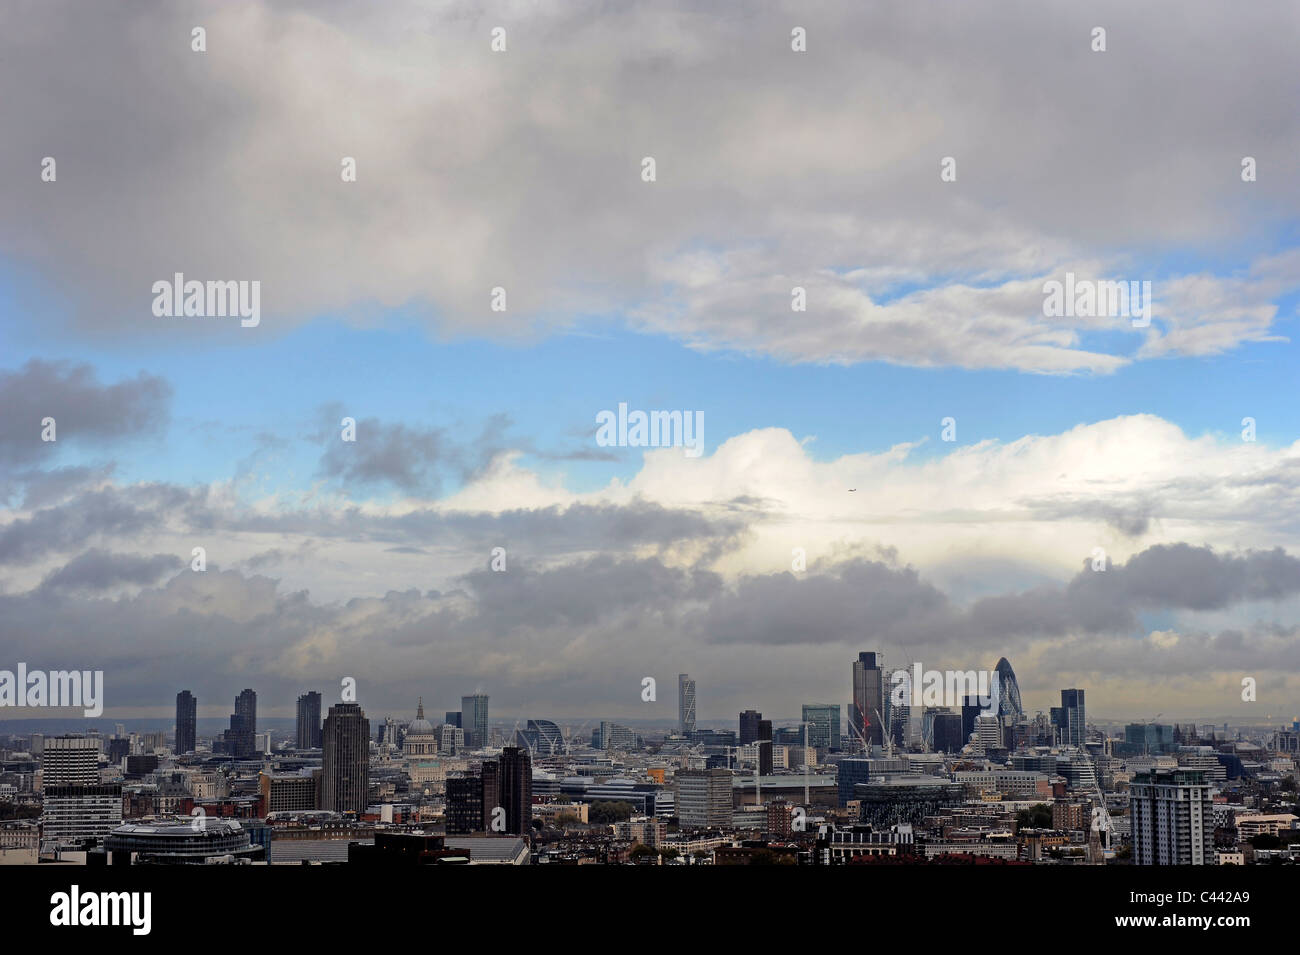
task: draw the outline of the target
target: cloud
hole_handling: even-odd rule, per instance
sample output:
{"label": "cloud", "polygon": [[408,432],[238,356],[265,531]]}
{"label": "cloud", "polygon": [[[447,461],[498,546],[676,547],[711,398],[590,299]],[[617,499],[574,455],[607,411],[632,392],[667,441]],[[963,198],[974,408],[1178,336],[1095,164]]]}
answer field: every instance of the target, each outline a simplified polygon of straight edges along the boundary
{"label": "cloud", "polygon": [[[28,663],[105,669],[111,708],[147,707],[189,686],[204,700],[225,700],[257,674],[255,685],[268,712],[287,709],[301,690],[355,676],[371,715],[403,707],[407,696],[455,698],[467,685],[488,685],[497,712],[568,715],[582,713],[663,715],[638,698],[642,676],[692,672],[708,686],[706,712],[723,713],[760,685],[774,713],[795,714],[799,703],[847,691],[848,663],[859,648],[882,649],[893,666],[915,658],[930,666],[981,667],[1012,654],[1022,685],[1042,700],[1064,674],[1083,673],[1104,696],[1114,681],[1197,678],[1222,682],[1222,674],[1259,673],[1273,689],[1300,684],[1293,628],[1268,623],[1210,633],[1189,626],[1133,634],[1136,611],[1204,606],[1194,584],[1226,579],[1213,604],[1295,595],[1300,586],[1297,558],[1281,553],[1216,554],[1201,549],[1161,547],[1100,573],[1084,569],[1067,585],[999,595],[961,606],[911,568],[860,559],[813,568],[805,575],[745,575],[732,581],[706,568],[673,566],[657,558],[582,558],[549,568],[516,561],[505,574],[482,568],[463,574],[450,591],[393,590],[381,595],[320,604],[305,591],[284,589],[273,579],[210,568],[205,574],[183,569],[165,583],[110,597],[94,595],[101,586],[155,569],[163,560],[104,554],[84,555],[68,566],[86,570],[103,563],[109,570],[65,575],[91,585],[50,600],[45,589],[0,596],[0,642]],[[769,686],[772,672],[787,673],[789,685]]]}
{"label": "cloud", "polygon": [[[0,229],[0,251],[66,298],[65,320],[92,334],[258,342],[323,312],[364,320],[401,305],[442,334],[518,341],[624,315],[633,326],[691,343],[811,362],[883,362],[1104,375],[1138,358],[1209,354],[1276,337],[1277,302],[1297,281],[1275,239],[1300,212],[1300,197],[1281,171],[1300,150],[1300,128],[1276,122],[1300,92],[1290,61],[1300,13],[1284,2],[1248,18],[1213,2],[1005,10],[992,1],[950,7],[844,5],[813,10],[793,1],[753,5],[726,17],[694,0],[655,6],[388,3],[276,4],[251,1],[120,11],[56,1],[31,7],[6,30],[0,84],[25,92],[0,102],[0,122],[12,141],[0,160],[13,226]],[[1042,317],[1041,281],[1067,271],[1154,282],[1161,311],[1150,330]],[[159,320],[150,314],[151,285],[180,271],[190,278],[261,280],[264,318],[255,332],[218,319]],[[1234,260],[1239,274],[1150,270],[1142,261]],[[1089,32],[1099,20],[1110,30],[1110,50],[1092,53]],[[1244,185],[1238,162],[1247,154],[1259,160],[1260,181]],[[489,27],[508,26],[508,52],[489,51]],[[808,52],[790,51],[791,24],[807,27]],[[1185,56],[1208,35],[1220,38],[1210,59]],[[58,182],[40,182],[38,158],[58,160]],[[190,51],[190,27],[205,24],[208,52]],[[789,310],[794,285],[809,289],[809,312]],[[940,159],[957,159],[957,181],[939,181]],[[657,159],[657,182],[640,181],[642,157]],[[357,159],[358,181],[341,182],[342,157]],[[495,286],[509,292],[505,313],[488,307]],[[1123,332],[1103,346],[1091,333],[1102,327]]]}
{"label": "cloud", "polygon": [[146,585],[156,582],[164,573],[175,570],[184,563],[179,556],[172,554],[155,554],[151,556],[112,553],[99,549],[93,549],[85,552],[46,577],[40,588],[46,592],[79,590],[104,591],[123,584]]}
{"label": "cloud", "polygon": [[[16,468],[50,460],[64,444],[91,448],[115,441],[159,433],[167,420],[172,389],[164,379],[141,372],[138,376],[108,386],[100,383],[92,366],[32,359],[17,371],[0,371],[0,406],[6,410],[0,418],[0,468]],[[55,441],[42,440],[44,418],[55,419]],[[85,471],[75,470],[53,476],[61,485],[86,475]]]}

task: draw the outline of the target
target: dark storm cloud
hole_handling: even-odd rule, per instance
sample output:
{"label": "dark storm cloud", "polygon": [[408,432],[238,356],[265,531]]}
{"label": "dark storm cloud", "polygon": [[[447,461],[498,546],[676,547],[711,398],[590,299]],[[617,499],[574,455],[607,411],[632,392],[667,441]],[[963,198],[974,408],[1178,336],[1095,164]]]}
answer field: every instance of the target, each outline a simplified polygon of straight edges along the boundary
{"label": "dark storm cloud", "polygon": [[724,642],[763,644],[877,642],[894,646],[940,645],[965,642],[993,646],[998,639],[1064,636],[1071,633],[1132,633],[1142,612],[1218,610],[1249,601],[1283,599],[1300,593],[1300,561],[1279,549],[1222,555],[1209,548],[1178,544],[1154,546],[1104,571],[1093,571],[1089,563],[1065,586],[1041,586],[1028,591],[980,598],[967,608],[957,607],[945,594],[920,579],[914,570],[858,559],[821,572],[798,577],[789,573],[745,578],[710,606],[699,628],[708,639]]}
{"label": "dark storm cloud", "polygon": [[[0,468],[28,465],[51,457],[64,442],[77,447],[92,446],[158,432],[167,420],[172,388],[164,379],[141,372],[136,377],[109,386],[100,383],[92,366],[33,359],[17,371],[0,371],[0,449]],[[42,441],[42,419],[55,418],[57,441]]]}
{"label": "dark storm cloud", "polygon": [[[0,596],[0,644],[31,665],[104,668],[114,707],[164,703],[181,685],[193,688],[203,701],[224,701],[257,674],[256,687],[267,705],[287,705],[306,686],[332,687],[343,676],[356,676],[373,719],[380,704],[403,706],[408,695],[439,693],[452,705],[459,691],[486,678],[517,705],[543,711],[572,703],[629,706],[644,674],[668,680],[678,662],[708,660],[736,686],[769,679],[773,664],[800,680],[802,670],[837,667],[861,646],[884,647],[891,658],[979,660],[1015,644],[1014,632],[1053,637],[1053,666],[1124,677],[1142,673],[1189,675],[1232,667],[1279,674],[1296,672],[1295,629],[1276,625],[1185,635],[1170,643],[1114,632],[1090,633],[1073,620],[1068,587],[998,597],[963,612],[909,569],[862,560],[805,574],[750,576],[731,583],[709,570],[675,567],[650,559],[587,559],[545,569],[517,561],[505,574],[476,569],[447,592],[408,590],[327,605],[314,604],[305,591],[282,591],[275,580],[228,571],[179,572],[164,584],[110,600],[70,589],[51,601],[45,591]],[[1115,591],[1144,606],[1159,600],[1199,602],[1188,589],[1167,579],[1183,558],[1198,562],[1195,575],[1228,571],[1236,580],[1216,600],[1292,591],[1292,561],[1274,554],[1245,554],[1215,560],[1169,548],[1140,555],[1127,582],[1112,567]],[[91,554],[79,558],[53,578],[94,586],[149,574],[171,558]],[[1050,595],[1064,611],[1044,614]]]}
{"label": "dark storm cloud", "polygon": [[178,555],[166,554],[143,555],[112,553],[99,549],[93,549],[83,553],[64,566],[46,576],[40,587],[46,592],[77,590],[102,591],[122,584],[145,585],[154,583],[167,572],[177,569],[185,563]]}

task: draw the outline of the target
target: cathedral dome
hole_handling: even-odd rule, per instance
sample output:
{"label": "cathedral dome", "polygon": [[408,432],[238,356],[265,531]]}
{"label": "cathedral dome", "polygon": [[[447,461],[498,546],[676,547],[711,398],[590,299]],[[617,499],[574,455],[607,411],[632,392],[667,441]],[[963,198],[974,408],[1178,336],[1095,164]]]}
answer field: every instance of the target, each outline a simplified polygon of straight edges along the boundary
{"label": "cathedral dome", "polygon": [[416,719],[407,726],[406,733],[406,737],[415,736],[433,736],[435,731],[431,723],[424,718],[424,713],[422,700],[421,696],[418,705]]}

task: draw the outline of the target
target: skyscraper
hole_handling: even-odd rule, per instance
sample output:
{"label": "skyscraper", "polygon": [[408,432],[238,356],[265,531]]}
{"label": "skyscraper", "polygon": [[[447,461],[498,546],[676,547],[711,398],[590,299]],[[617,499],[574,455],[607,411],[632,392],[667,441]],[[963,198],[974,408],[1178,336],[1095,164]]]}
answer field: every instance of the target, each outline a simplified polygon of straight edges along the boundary
{"label": "skyscraper", "polygon": [[321,748],[322,743],[321,722],[321,693],[314,691],[298,696],[297,705],[297,745],[298,749]]}
{"label": "skyscraper", "polygon": [[773,768],[773,728],[771,720],[760,719],[758,722],[756,743],[759,748],[759,775],[771,775]]}
{"label": "skyscraper", "polygon": [[331,706],[324,722],[322,744],[321,809],[339,812],[364,812],[368,803],[369,785],[368,780],[370,725],[358,703],[339,703]]}
{"label": "skyscraper", "polygon": [[755,742],[758,738],[759,721],[763,718],[761,713],[753,709],[744,711],[739,714],[739,745],[743,746]]}
{"label": "skyscraper", "polygon": [[1085,690],[1073,689],[1061,689],[1061,706],[1051,708],[1052,721],[1058,729],[1058,737],[1062,745],[1083,746],[1086,739],[1086,731]]}
{"label": "skyscraper", "polygon": [[500,804],[505,811],[505,833],[523,835],[529,834],[532,818],[532,768],[528,749],[518,747],[505,747],[500,758]]}
{"label": "skyscraper", "polygon": [[176,701],[176,738],[175,751],[178,755],[194,751],[196,743],[196,712],[197,706],[196,699],[190,690],[184,690],[177,694]]}
{"label": "skyscraper", "polygon": [[256,713],[256,695],[254,691],[246,688],[236,697],[235,710],[230,719],[230,727],[224,734],[226,752],[239,757],[247,757],[255,753]]}
{"label": "skyscraper", "polygon": [[679,674],[679,724],[682,735],[688,737],[694,733],[696,725],[696,682],[687,673]]}
{"label": "skyscraper", "polygon": [[831,704],[804,704],[802,708],[802,720],[807,723],[807,741],[809,746],[824,749],[839,750],[841,745],[840,734],[840,706]]}
{"label": "skyscraper", "polygon": [[465,735],[465,745],[471,749],[478,749],[487,746],[490,742],[488,727],[488,694],[477,693],[462,697],[461,725]]}
{"label": "skyscraper", "polygon": [[850,717],[853,729],[850,734],[856,747],[883,744],[884,738],[881,723],[885,709],[883,666],[883,655],[877,652],[860,652],[853,664],[853,702]]}
{"label": "skyscraper", "polygon": [[1008,660],[1003,656],[996,665],[995,670],[998,679],[999,693],[999,699],[998,716],[1009,716],[1016,720],[1025,716],[1017,680],[1014,672]]}

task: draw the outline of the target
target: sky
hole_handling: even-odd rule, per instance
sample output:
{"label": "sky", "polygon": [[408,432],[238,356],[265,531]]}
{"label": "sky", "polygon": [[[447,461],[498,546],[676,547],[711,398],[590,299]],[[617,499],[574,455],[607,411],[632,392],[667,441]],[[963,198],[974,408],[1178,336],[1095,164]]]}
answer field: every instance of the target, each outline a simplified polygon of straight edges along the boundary
{"label": "sky", "polygon": [[[463,693],[489,692],[494,719],[673,719],[678,672],[696,678],[701,720],[731,719],[743,708],[795,719],[803,702],[848,702],[855,654],[883,650],[886,664],[969,670],[1010,658],[1031,712],[1057,704],[1061,687],[1084,687],[1095,718],[1288,722],[1300,714],[1300,430],[1294,345],[1300,274],[1296,44],[1300,13],[1293,3],[965,4],[697,3],[205,3],[93,5],[55,2],[6,5],[0,24],[0,280],[0,668],[103,669],[106,716],[172,718],[175,692],[193,689],[203,717],[227,715],[240,688],[254,686],[262,714],[288,716],[299,693],[352,679],[371,719],[456,708]],[[603,443],[597,422],[618,407],[681,412],[700,423],[701,453]],[[258,317],[157,315],[155,284],[184,279],[260,283]],[[1049,314],[1044,283],[1150,282],[1150,316]]]}

